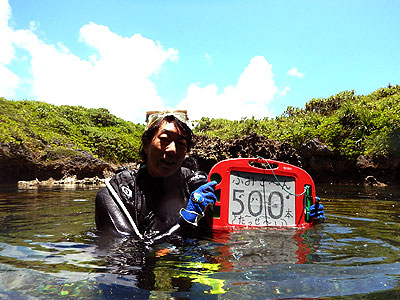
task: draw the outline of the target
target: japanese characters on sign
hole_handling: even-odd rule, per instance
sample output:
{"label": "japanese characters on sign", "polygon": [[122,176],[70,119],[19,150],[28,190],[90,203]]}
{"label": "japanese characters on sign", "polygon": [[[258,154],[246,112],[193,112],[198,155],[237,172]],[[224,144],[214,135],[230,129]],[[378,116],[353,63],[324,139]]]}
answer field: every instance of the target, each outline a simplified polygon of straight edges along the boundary
{"label": "japanese characters on sign", "polygon": [[229,211],[228,222],[233,225],[256,226],[264,227],[267,226],[296,226],[295,215],[295,178],[286,176],[276,176],[269,174],[254,173],[238,171],[231,171],[230,176]]}

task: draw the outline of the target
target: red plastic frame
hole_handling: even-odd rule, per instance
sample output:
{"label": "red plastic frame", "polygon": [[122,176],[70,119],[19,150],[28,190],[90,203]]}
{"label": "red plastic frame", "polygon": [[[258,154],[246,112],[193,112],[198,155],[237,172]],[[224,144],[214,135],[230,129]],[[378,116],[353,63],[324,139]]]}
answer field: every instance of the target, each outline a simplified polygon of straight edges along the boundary
{"label": "red plastic frame", "polygon": [[[218,183],[216,187],[216,193],[218,200],[215,204],[214,210],[219,211],[219,217],[209,217],[208,220],[212,229],[223,229],[227,230],[242,227],[253,227],[248,225],[229,224],[229,202],[230,180],[230,175],[232,171],[274,175],[279,176],[286,176],[295,178],[295,206],[296,210],[295,217],[295,226],[288,227],[307,227],[311,224],[305,222],[305,186],[307,185],[311,187],[312,200],[315,198],[315,186],[311,177],[307,172],[300,168],[289,164],[273,160],[258,158],[238,158],[225,160],[218,163],[212,168],[209,174],[209,180],[216,180]],[[251,162],[257,164],[266,165],[271,168],[258,167],[250,164]]]}

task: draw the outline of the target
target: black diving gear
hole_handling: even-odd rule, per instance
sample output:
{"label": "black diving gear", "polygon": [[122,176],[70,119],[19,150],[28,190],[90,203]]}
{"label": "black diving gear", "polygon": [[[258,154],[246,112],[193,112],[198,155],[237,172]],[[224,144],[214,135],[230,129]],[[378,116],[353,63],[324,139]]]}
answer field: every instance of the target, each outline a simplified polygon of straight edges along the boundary
{"label": "black diving gear", "polygon": [[[167,237],[173,235],[185,236],[194,233],[194,227],[183,220],[179,213],[180,209],[186,207],[191,191],[207,181],[207,175],[203,172],[194,172],[182,166],[173,176],[165,178],[154,178],[149,175],[146,166],[138,170],[120,169],[108,183],[108,187],[101,188],[96,197],[96,211],[95,216],[96,226],[99,231],[121,236],[136,236],[148,242],[161,241]],[[198,231],[202,231],[208,227],[204,219]]]}

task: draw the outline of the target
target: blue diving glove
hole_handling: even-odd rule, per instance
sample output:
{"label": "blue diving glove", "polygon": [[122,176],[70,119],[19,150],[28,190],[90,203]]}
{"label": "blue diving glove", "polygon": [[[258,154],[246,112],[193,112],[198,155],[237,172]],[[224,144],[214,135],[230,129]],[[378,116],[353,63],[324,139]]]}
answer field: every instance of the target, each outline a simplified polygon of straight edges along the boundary
{"label": "blue diving glove", "polygon": [[208,205],[214,205],[216,200],[215,189],[216,184],[217,186],[217,181],[212,181],[202,185],[193,192],[191,194],[186,208],[182,208],[180,211],[182,218],[187,222],[193,225],[197,226],[198,221],[203,217],[206,209]]}
{"label": "blue diving glove", "polygon": [[315,197],[315,204],[309,207],[309,215],[310,217],[320,221],[323,222],[327,219],[326,218],[324,215],[324,207],[321,203],[320,205],[320,199],[319,197]]}

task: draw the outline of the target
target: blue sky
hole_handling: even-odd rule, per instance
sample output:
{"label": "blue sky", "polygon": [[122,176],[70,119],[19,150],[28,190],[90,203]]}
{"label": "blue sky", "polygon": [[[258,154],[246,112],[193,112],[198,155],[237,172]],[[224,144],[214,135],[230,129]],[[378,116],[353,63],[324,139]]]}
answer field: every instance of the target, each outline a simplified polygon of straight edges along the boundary
{"label": "blue sky", "polygon": [[301,107],[312,98],[328,97],[345,90],[354,90],[358,94],[367,94],[379,88],[400,83],[400,0],[358,1],[277,1],[253,1],[127,0],[57,0],[0,0],[0,95],[11,100],[38,100],[59,105],[64,104],[92,107],[105,107],[118,116],[131,121],[144,123],[145,111],[167,108],[187,108],[191,119],[206,117],[237,119],[254,116],[258,118],[279,116],[289,106]]}

